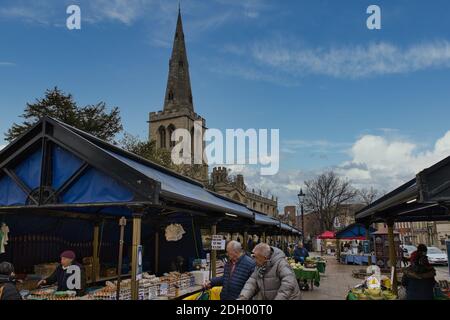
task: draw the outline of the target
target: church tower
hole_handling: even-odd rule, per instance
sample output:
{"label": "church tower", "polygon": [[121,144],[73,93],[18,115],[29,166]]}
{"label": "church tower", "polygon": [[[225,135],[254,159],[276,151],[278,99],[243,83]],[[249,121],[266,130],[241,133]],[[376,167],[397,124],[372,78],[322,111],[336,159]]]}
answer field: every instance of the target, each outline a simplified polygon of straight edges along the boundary
{"label": "church tower", "polygon": [[[166,90],[164,100],[164,106],[162,111],[154,112],[150,112],[149,119],[149,139],[155,140],[157,148],[161,148],[171,150],[174,146],[176,142],[171,141],[171,136],[175,129],[182,128],[188,130],[194,137],[194,122],[199,121],[204,131],[206,130],[206,120],[194,112],[194,106],[189,73],[189,66],[185,42],[181,13],[179,9],[171,56],[169,62],[169,69]],[[186,170],[190,177],[205,183],[208,183],[208,166],[204,164],[194,170]],[[192,153],[194,149],[192,145]]]}

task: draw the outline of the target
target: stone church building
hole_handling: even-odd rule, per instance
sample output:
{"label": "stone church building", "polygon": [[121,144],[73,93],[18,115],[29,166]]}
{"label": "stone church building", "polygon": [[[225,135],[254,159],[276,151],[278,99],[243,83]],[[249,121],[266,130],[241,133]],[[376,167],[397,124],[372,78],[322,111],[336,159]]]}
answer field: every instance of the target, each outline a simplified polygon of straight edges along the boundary
{"label": "stone church building", "polygon": [[[182,128],[188,130],[194,137],[194,122],[198,121],[201,125],[203,132],[206,130],[206,120],[199,115],[194,110],[194,103],[190,81],[189,68],[182,21],[181,13],[179,10],[173,44],[172,53],[170,58],[167,85],[165,94],[163,110],[155,112],[150,112],[149,119],[149,139],[155,141],[157,148],[162,148],[170,150],[175,146],[175,142],[171,141],[171,136],[175,129]],[[243,175],[237,175],[234,179],[228,176],[228,172],[226,168],[222,167],[213,168],[210,180],[208,176],[208,165],[204,163],[190,173],[191,177],[201,182],[214,191],[245,204],[250,208],[267,214],[273,216],[278,216],[277,199],[273,197],[264,197],[261,192],[257,193],[247,191]],[[194,146],[191,142],[191,151],[194,152]]]}

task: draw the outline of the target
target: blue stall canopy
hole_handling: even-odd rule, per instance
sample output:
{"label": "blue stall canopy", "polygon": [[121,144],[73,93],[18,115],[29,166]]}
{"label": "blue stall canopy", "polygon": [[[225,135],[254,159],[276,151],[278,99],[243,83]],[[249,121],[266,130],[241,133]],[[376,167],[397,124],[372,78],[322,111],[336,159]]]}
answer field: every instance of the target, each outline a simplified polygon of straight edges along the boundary
{"label": "blue stall canopy", "polygon": [[0,211],[5,213],[12,212],[25,213],[31,209],[35,213],[69,214],[73,216],[77,213],[88,213],[92,216],[99,215],[122,215],[129,216],[132,208],[158,204],[160,183],[129,168],[106,153],[101,151],[85,139],[58,122],[50,118],[44,117],[30,129],[3,149],[0,153]]}
{"label": "blue stall canopy", "polygon": [[132,216],[134,208],[146,212],[159,212],[166,209],[188,209],[192,212],[227,214],[241,218],[253,219],[254,215],[245,205],[223,197],[205,189],[202,184],[117,147],[80,130],[52,118],[44,117],[23,135],[14,141],[0,152],[0,212],[21,212],[28,210],[50,212],[113,215]]}
{"label": "blue stall canopy", "polygon": [[280,223],[279,221],[268,216],[264,214],[254,211],[254,216],[255,224],[259,225],[272,226],[280,227]]}
{"label": "blue stall canopy", "polygon": [[[338,239],[345,239],[350,240],[357,239],[364,240],[366,237],[367,229],[363,224],[357,223],[355,223],[348,226],[336,233],[335,237]],[[373,233],[377,230],[371,227],[369,229],[369,233]]]}
{"label": "blue stall canopy", "polygon": [[199,204],[213,208],[221,212],[235,214],[240,217],[249,218],[253,217],[252,212],[245,206],[230,199],[226,199],[206,189],[199,183],[193,180],[189,181],[184,177],[171,173],[165,172],[153,166],[148,165],[115,152],[102,149],[109,154],[127,165],[148,177],[161,183],[161,197],[174,200],[183,200],[195,204]]}
{"label": "blue stall canopy", "polygon": [[294,229],[290,226],[284,223],[281,223],[281,228],[282,230],[292,232],[293,230]]}

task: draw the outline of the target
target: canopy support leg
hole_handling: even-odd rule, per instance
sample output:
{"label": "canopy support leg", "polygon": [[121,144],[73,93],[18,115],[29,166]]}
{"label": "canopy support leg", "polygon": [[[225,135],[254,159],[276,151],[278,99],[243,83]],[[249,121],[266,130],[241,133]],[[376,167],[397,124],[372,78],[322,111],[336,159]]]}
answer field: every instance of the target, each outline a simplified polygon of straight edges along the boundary
{"label": "canopy support leg", "polygon": [[398,292],[397,273],[397,254],[395,246],[394,235],[394,221],[390,220],[387,221],[388,231],[389,255],[390,266],[394,268],[393,278],[392,289],[393,293],[398,296]]}
{"label": "canopy support leg", "polygon": [[139,289],[137,276],[138,268],[138,248],[141,242],[141,229],[142,215],[133,215],[133,225],[132,248],[132,261],[131,284],[131,300],[138,300],[138,289]]}
{"label": "canopy support leg", "polygon": [[[216,277],[216,267],[217,255],[217,251],[212,249],[211,250],[211,274],[213,278]],[[216,235],[217,231],[217,225],[214,223],[211,228],[211,234],[212,236]]]}

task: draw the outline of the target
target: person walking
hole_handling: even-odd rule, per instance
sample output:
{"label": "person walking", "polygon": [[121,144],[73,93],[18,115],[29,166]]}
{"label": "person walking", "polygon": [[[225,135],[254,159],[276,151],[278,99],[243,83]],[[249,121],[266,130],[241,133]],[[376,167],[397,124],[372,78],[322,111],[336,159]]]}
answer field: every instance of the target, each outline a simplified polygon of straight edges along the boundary
{"label": "person walking", "polygon": [[240,242],[234,241],[230,241],[228,244],[226,249],[229,260],[224,267],[224,273],[222,277],[216,277],[205,283],[204,288],[210,288],[216,286],[223,286],[220,295],[221,300],[236,300],[245,284],[255,269],[255,263],[252,258],[245,254],[243,250]]}
{"label": "person walking", "polygon": [[299,242],[298,245],[294,251],[294,256],[295,262],[305,263],[304,262],[307,257],[309,257],[309,253],[306,248],[305,249],[302,242]]}
{"label": "person walking", "polygon": [[253,250],[253,257],[256,263],[256,269],[246,283],[239,296],[239,300],[301,300],[301,293],[294,272],[287,261],[284,253],[278,248],[272,247],[265,243],[259,243]]}

